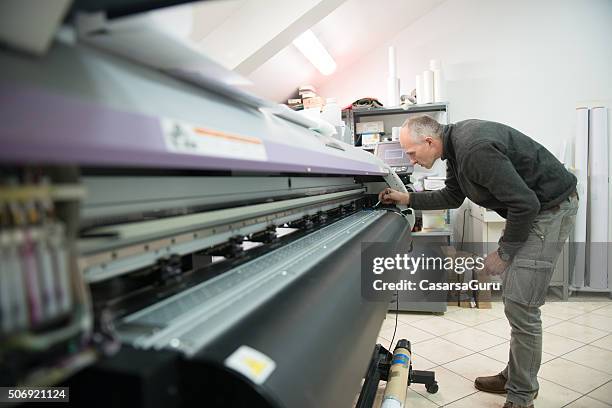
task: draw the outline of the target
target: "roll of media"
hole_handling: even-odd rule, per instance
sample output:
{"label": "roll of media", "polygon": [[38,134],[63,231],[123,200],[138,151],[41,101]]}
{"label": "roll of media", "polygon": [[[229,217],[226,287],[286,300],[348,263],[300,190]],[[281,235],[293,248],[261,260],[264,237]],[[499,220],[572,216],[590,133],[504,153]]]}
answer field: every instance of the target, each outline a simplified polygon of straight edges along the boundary
{"label": "roll of media", "polygon": [[421,75],[416,75],[415,80],[415,84],[416,94],[417,104],[419,104],[423,103],[423,88],[422,79]]}
{"label": "roll of media", "polygon": [[425,70],[423,73],[423,99],[421,103],[434,103],[434,80],[433,71],[429,70]]}
{"label": "roll of media", "polygon": [[441,69],[432,70],[433,74],[434,94],[434,102],[442,102],[446,99],[445,92],[445,84],[443,75]]}
{"label": "roll of media", "polygon": [[387,105],[391,107],[394,106],[399,106],[399,85],[400,87],[399,78],[389,77],[387,80]]}
{"label": "roll of media", "polygon": [[608,143],[607,108],[603,107],[595,107],[590,110],[589,125],[589,216],[589,253],[588,286],[594,289],[608,289],[608,252],[606,247],[608,240],[609,206],[609,190],[608,177],[609,173],[608,162],[609,147]]}
{"label": "roll of media", "polygon": [[586,258],[587,226],[588,183],[587,173],[588,159],[589,108],[580,107],[576,109],[575,159],[574,162],[575,174],[577,178],[577,191],[580,198],[579,205],[576,217],[573,240],[576,244],[576,249],[574,267],[574,271],[571,280],[571,284],[575,287],[579,288],[585,286]]}
{"label": "roll of media", "polygon": [[397,78],[397,61],[396,54],[394,46],[390,46],[388,50],[388,67],[387,90],[387,106],[398,106],[400,103],[399,99],[400,95],[400,91],[399,78]]}

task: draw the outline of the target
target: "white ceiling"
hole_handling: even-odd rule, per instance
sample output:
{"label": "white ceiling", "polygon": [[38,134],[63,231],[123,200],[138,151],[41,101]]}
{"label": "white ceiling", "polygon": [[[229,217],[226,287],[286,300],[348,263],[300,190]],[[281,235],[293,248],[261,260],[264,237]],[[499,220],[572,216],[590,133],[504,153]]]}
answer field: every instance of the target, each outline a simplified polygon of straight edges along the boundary
{"label": "white ceiling", "polygon": [[[191,38],[198,43],[207,54],[223,64],[243,74],[254,83],[248,90],[258,95],[274,101],[281,102],[294,95],[299,85],[310,84],[320,87],[328,81],[335,81],[373,49],[390,41],[398,33],[445,0],[300,0],[300,5],[288,11],[286,0],[257,0],[258,9],[254,9],[253,3],[246,0],[226,0],[197,3],[194,7],[194,19]],[[292,39],[310,27],[335,60],[338,67],[335,73],[326,77],[320,74],[291,43]],[[251,47],[245,47],[245,43],[250,43]]]}
{"label": "white ceiling", "polygon": [[231,16],[235,12],[246,3],[247,0],[216,0],[214,1],[207,1],[195,4],[193,8],[193,16],[194,20],[193,29],[191,34],[191,38],[197,41],[200,41],[213,31],[216,27]]}

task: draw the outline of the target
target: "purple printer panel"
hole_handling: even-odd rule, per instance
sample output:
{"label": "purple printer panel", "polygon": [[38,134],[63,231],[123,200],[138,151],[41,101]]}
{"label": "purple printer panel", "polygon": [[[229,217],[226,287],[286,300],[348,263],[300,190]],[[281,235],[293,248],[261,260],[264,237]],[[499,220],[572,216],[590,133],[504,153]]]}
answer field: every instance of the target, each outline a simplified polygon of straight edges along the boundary
{"label": "purple printer panel", "polygon": [[155,117],[112,109],[97,104],[43,91],[24,88],[4,84],[0,86],[0,161],[13,164],[73,164],[104,167],[186,168],[193,169],[258,171],[265,172],[307,172],[323,174],[360,174],[383,175],[376,164],[359,161],[264,140],[267,156],[267,161],[249,160],[169,152],[165,144],[160,121]]}

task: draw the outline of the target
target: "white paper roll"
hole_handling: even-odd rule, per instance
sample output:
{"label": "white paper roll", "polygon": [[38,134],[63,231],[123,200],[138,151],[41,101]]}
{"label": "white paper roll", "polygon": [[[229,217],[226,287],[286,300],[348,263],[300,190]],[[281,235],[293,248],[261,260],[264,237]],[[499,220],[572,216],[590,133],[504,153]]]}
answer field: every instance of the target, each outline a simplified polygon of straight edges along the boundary
{"label": "white paper roll", "polygon": [[608,241],[609,194],[608,187],[608,142],[607,119],[607,110],[604,106],[590,109],[589,128],[589,215],[589,223],[588,232],[590,245],[587,280],[589,288],[600,289],[608,289],[608,253],[604,246]]}
{"label": "white paper roll", "polygon": [[421,103],[434,103],[434,78],[432,70],[425,70],[423,73],[423,99]]}
{"label": "white paper roll", "polygon": [[416,94],[417,104],[421,104],[423,100],[423,92],[422,79],[420,75],[416,75],[415,80],[415,84]]}
{"label": "white paper roll", "polygon": [[399,106],[400,102],[399,98],[400,96],[400,86],[399,79],[394,77],[389,77],[387,80],[387,106]]}
{"label": "white paper roll", "polygon": [[382,402],[381,408],[402,408],[402,403],[401,405],[400,401],[393,399],[389,398]]}
{"label": "white paper roll", "polygon": [[567,139],[563,139],[562,145],[558,155],[558,160],[567,167],[568,167],[568,155],[567,157],[568,149],[568,143]]}
{"label": "white paper roll", "polygon": [[397,76],[397,62],[395,48],[394,46],[390,46],[388,49],[388,77],[391,78],[396,78]]}
{"label": "white paper roll", "polygon": [[576,113],[575,157],[574,167],[577,180],[577,191],[580,197],[578,209],[575,222],[574,235],[574,242],[577,242],[573,275],[571,279],[571,284],[575,287],[579,288],[584,286],[585,282],[586,260],[585,244],[587,241],[587,213],[588,191],[587,175],[588,157],[588,132],[589,108],[577,108]]}
{"label": "white paper roll", "polygon": [[441,102],[445,101],[446,97],[445,92],[445,82],[442,73],[441,69],[436,69],[431,72],[433,72],[434,100],[436,102]]}

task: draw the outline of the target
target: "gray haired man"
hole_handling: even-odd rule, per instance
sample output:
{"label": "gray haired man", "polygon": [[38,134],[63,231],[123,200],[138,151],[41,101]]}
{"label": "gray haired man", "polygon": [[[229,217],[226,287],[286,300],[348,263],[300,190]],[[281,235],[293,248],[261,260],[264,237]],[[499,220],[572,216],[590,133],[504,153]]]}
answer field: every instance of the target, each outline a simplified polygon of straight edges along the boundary
{"label": "gray haired man", "polygon": [[509,357],[506,368],[498,375],[476,378],[474,387],[485,392],[508,393],[504,408],[533,407],[533,400],[539,389],[537,378],[542,352],[542,327],[539,307],[545,302],[545,296],[558,256],[574,225],[578,202],[576,191],[576,179],[547,149],[519,131],[503,124],[480,120],[467,120],[444,126],[427,115],[406,120],[401,130],[400,143],[412,162],[428,168],[439,158],[447,160],[447,174],[444,188],[433,192],[403,193],[387,188],[378,195],[382,202],[407,204],[417,210],[458,208],[466,197],[477,204],[495,211],[506,219],[506,226],[497,250],[486,256],[485,268],[489,274],[503,274],[503,298],[505,314],[512,328]]}

